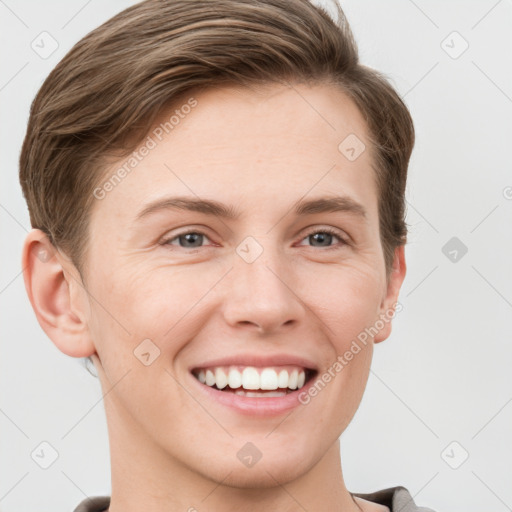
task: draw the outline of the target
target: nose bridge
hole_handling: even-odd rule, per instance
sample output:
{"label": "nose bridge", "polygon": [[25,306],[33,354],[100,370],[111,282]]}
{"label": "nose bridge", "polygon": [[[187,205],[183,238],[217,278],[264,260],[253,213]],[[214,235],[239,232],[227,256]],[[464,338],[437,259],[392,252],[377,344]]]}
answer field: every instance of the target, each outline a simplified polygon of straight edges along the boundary
{"label": "nose bridge", "polygon": [[298,320],[303,309],[300,300],[293,291],[293,270],[285,259],[285,254],[280,251],[272,237],[267,237],[263,240],[252,237],[247,237],[238,246],[235,252],[230,285],[225,300],[224,314],[227,322],[234,326],[252,324],[262,330],[269,331],[285,324],[290,324]]}

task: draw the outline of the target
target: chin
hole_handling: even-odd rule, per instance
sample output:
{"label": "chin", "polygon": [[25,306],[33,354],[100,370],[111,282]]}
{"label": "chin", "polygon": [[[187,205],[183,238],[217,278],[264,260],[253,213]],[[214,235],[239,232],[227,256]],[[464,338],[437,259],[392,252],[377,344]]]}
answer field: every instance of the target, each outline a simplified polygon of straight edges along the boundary
{"label": "chin", "polygon": [[233,457],[224,457],[215,464],[200,468],[204,475],[211,480],[226,486],[243,489],[259,489],[272,488],[282,484],[286,484],[298,478],[309,470],[316,462],[310,461],[303,455],[296,450],[290,449],[282,450],[280,454],[267,449],[269,454],[262,453],[261,458],[251,467],[245,466],[238,458],[235,451]]}
{"label": "chin", "polygon": [[242,468],[237,465],[235,467],[231,466],[230,469],[226,468],[231,473],[226,477],[226,473],[219,474],[218,482],[222,482],[222,485],[242,489],[264,489],[273,488],[280,485],[285,485],[299,477],[306,471],[305,467],[303,470],[297,465],[295,460],[291,460],[286,464],[279,465],[268,463],[264,466],[261,460],[254,468]]}

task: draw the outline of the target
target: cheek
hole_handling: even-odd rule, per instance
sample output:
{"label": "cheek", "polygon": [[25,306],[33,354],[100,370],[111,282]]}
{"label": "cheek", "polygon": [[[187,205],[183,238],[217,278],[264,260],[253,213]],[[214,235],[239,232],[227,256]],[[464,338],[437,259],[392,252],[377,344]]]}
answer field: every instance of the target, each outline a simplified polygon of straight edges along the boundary
{"label": "cheek", "polygon": [[[190,267],[171,267],[163,265],[149,269],[140,267],[133,269],[119,267],[101,275],[97,274],[90,287],[91,295],[95,297],[91,304],[93,312],[90,324],[95,336],[105,340],[111,346],[114,339],[118,350],[127,347],[131,353],[144,339],[150,339],[163,349],[166,340],[188,339],[195,334],[191,331],[191,319],[195,319],[193,329],[200,330],[201,324],[198,318],[204,305],[208,303],[207,295],[225,274],[225,269],[206,265]],[[172,350],[179,350],[179,344],[174,344]]]}
{"label": "cheek", "polygon": [[382,298],[382,281],[380,275],[370,266],[345,265],[336,267],[332,265],[317,269],[314,274],[314,279],[302,279],[301,294],[307,304],[318,316],[326,329],[326,334],[331,340],[338,352],[353,340],[366,328],[373,324],[377,316]]}
{"label": "cheek", "polygon": [[[94,304],[97,327],[101,332],[114,329],[117,339],[131,338],[129,344],[132,349],[144,339],[148,338],[162,344],[167,339],[181,339],[180,334],[190,339],[194,332],[183,333],[183,329],[190,329],[190,319],[194,317],[197,332],[201,327],[201,311],[210,310],[215,293],[210,294],[229,269],[216,265],[200,264],[192,267],[154,268],[149,271],[125,271],[118,269],[102,276],[93,287],[100,306]],[[363,330],[374,322],[378,313],[381,297],[380,277],[369,265],[316,265],[314,269],[296,267],[293,272],[294,291],[300,300],[321,320],[326,334],[339,351]],[[229,300],[229,295],[223,295],[223,300]]]}

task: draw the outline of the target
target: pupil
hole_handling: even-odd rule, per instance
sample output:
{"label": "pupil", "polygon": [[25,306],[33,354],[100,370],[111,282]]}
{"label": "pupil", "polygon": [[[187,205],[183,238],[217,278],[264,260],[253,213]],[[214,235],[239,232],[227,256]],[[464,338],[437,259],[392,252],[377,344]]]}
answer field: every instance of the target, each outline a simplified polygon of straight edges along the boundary
{"label": "pupil", "polygon": [[[202,237],[202,235],[198,233],[189,233],[187,234],[179,236],[181,241],[185,240],[185,245],[189,247],[192,245],[188,245],[186,245],[190,242],[193,244],[193,243],[198,241],[199,240],[200,242],[203,240],[199,237]],[[200,245],[193,245],[191,246],[194,247],[198,247],[202,244],[200,243],[198,244]]]}
{"label": "pupil", "polygon": [[326,240],[328,242],[332,241],[332,235],[328,233],[322,233],[317,233],[311,236],[321,243],[322,244],[324,241],[324,245],[330,245],[328,244],[329,243],[325,244]]}

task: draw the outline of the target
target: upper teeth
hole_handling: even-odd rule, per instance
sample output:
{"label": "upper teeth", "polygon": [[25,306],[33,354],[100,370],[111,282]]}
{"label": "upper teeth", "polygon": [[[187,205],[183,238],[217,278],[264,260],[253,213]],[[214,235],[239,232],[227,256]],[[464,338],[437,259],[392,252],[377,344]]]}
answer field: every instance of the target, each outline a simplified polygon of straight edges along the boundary
{"label": "upper teeth", "polygon": [[201,369],[196,375],[199,381],[209,386],[217,385],[217,388],[222,389],[227,386],[233,389],[241,387],[247,390],[274,390],[280,388],[299,389],[305,384],[305,370],[296,368],[288,370],[284,369],[264,368],[258,369],[254,367],[246,367],[241,371],[235,367],[225,368],[217,367],[209,369]]}

